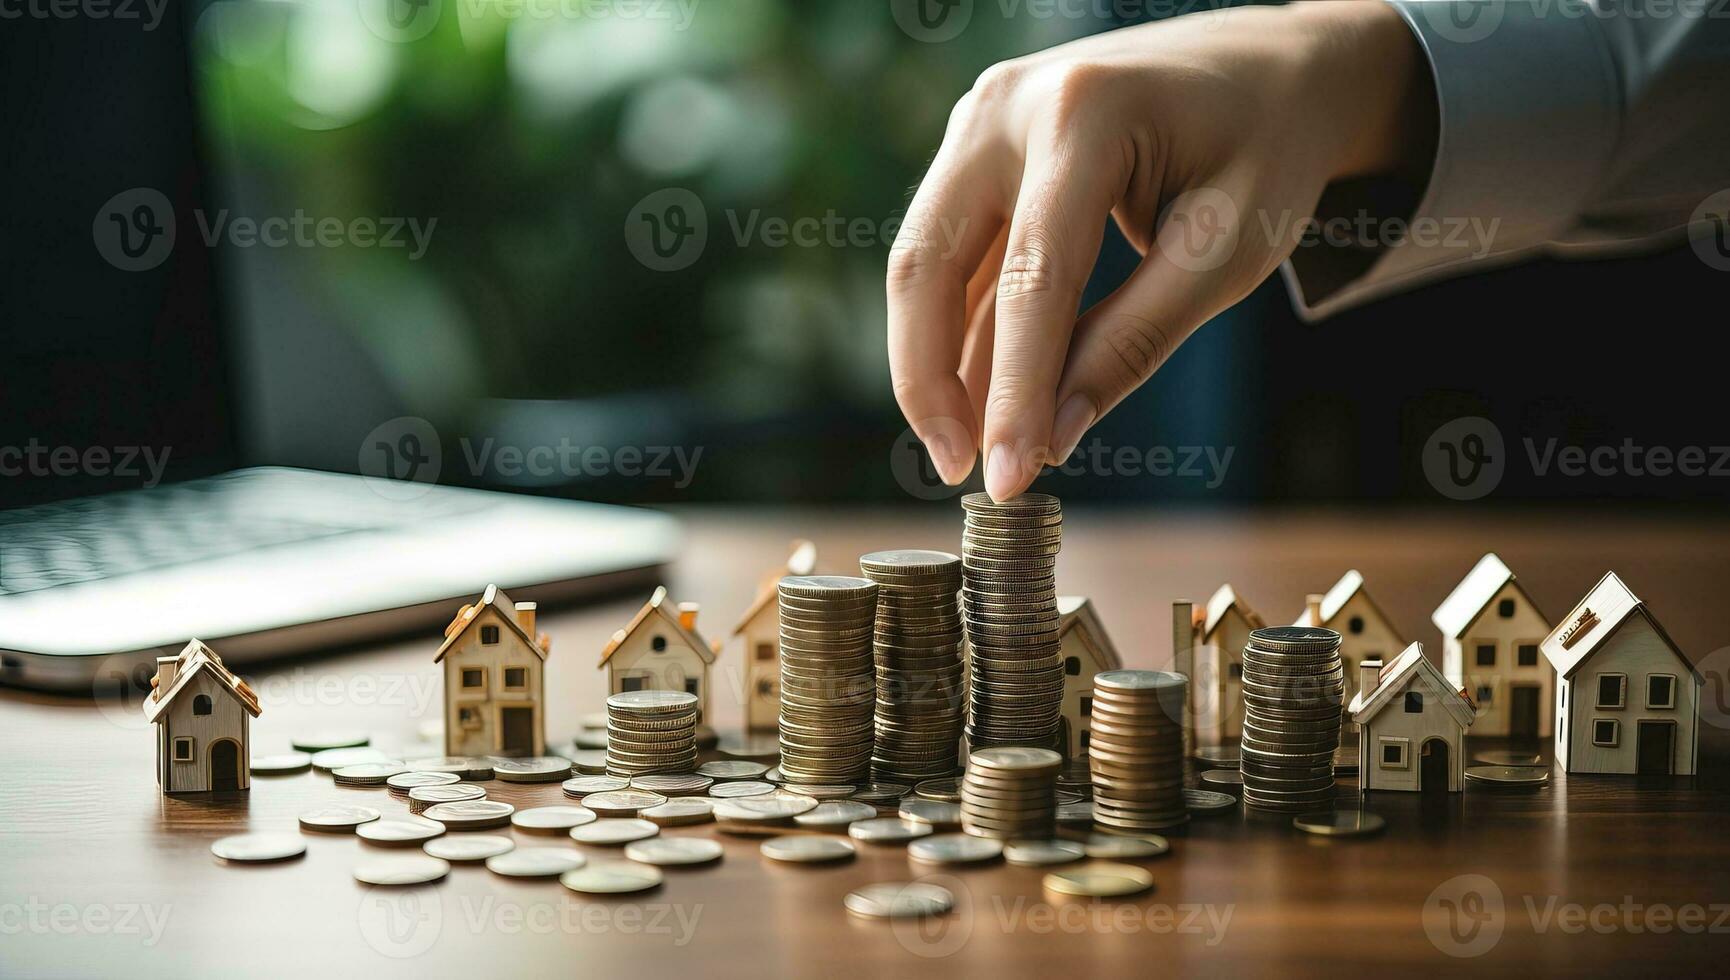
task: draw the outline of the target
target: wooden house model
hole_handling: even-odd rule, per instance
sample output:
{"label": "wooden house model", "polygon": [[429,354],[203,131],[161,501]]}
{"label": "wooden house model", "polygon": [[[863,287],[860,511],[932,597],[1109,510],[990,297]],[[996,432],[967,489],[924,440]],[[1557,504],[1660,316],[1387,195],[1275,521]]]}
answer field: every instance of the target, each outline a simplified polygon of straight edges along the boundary
{"label": "wooden house model", "polygon": [[250,789],[249,721],[261,713],[258,697],[246,682],[228,670],[213,649],[194,638],[175,656],[158,658],[151,692],[142,705],[146,720],[155,725],[157,737],[156,778],[163,792],[176,794]]}
{"label": "wooden house model", "polygon": [[1360,786],[1366,790],[1457,792],[1462,791],[1466,758],[1463,747],[1465,729],[1474,723],[1474,705],[1425,656],[1420,643],[1414,642],[1388,665],[1370,659],[1360,663],[1358,692],[1347,708],[1354,723],[1360,727],[1359,756]]}
{"label": "wooden house model", "polygon": [[[1240,737],[1242,716],[1242,652],[1251,632],[1266,625],[1261,616],[1248,606],[1229,584],[1222,584],[1203,608],[1186,614],[1174,608],[1174,615],[1191,615],[1190,629],[1182,631],[1174,621],[1174,644],[1180,634],[1189,636],[1190,679],[1189,702],[1195,743],[1204,746],[1219,745]],[[1183,672],[1183,656],[1176,657],[1179,672]],[[1182,603],[1183,610],[1191,609],[1190,603]]]}
{"label": "wooden house model", "polygon": [[1478,711],[1474,735],[1548,739],[1554,729],[1555,673],[1539,647],[1552,628],[1508,567],[1493,553],[1485,554],[1435,611],[1431,619],[1443,635],[1442,669],[1451,684],[1468,691]]}
{"label": "wooden house model", "polygon": [[1086,753],[1089,745],[1093,677],[1101,671],[1122,669],[1122,661],[1092,603],[1084,596],[1059,596],[1057,601],[1060,618],[1060,655],[1064,668],[1064,686],[1062,710],[1065,751],[1069,758],[1077,758]]}
{"label": "wooden house model", "polygon": [[490,585],[477,602],[462,606],[447,628],[434,662],[442,664],[445,696],[444,723],[446,755],[459,756],[540,756],[545,754],[544,665],[550,650],[550,638],[536,632],[537,606],[532,602],[515,602],[495,585]]}
{"label": "wooden house model", "polygon": [[[756,596],[733,630],[730,638],[742,638],[744,662],[745,721],[747,730],[754,732],[772,732],[778,729],[780,707],[779,604],[778,581],[785,575],[810,575],[815,569],[815,547],[810,541],[794,541],[785,569],[774,572],[761,583]],[[720,654],[722,644],[717,640],[714,652]]]}
{"label": "wooden house model", "polygon": [[1342,635],[1341,652],[1345,681],[1344,697],[1349,701],[1357,692],[1358,666],[1368,659],[1386,663],[1407,646],[1392,622],[1370,596],[1365,587],[1363,576],[1355,569],[1345,573],[1325,595],[1307,597],[1305,609],[1293,625],[1318,626],[1334,630]]}
{"label": "wooden house model", "polygon": [[1556,674],[1555,757],[1568,773],[1693,775],[1697,764],[1698,711],[1703,678],[1647,608],[1613,572],[1608,573],[1540,644]]}
{"label": "wooden house model", "polygon": [[604,648],[598,666],[608,671],[608,695],[639,690],[664,690],[689,692],[698,698],[699,720],[706,721],[709,716],[709,669],[715,658],[714,651],[695,630],[699,606],[693,602],[673,605],[664,586],[659,588],[625,627],[615,632]]}

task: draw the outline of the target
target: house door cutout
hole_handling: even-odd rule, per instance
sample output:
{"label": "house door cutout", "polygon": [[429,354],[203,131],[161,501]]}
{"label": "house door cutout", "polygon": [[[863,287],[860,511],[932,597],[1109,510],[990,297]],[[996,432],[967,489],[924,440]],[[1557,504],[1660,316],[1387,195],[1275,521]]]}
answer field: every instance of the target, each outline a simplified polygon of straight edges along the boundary
{"label": "house door cutout", "polygon": [[529,707],[504,707],[500,709],[501,731],[501,753],[507,755],[532,755],[534,751],[533,726],[534,718],[534,709]]}
{"label": "house door cutout", "polygon": [[1643,775],[1671,775],[1673,771],[1672,763],[1674,750],[1675,725],[1668,722],[1640,721],[1637,730],[1637,773]]}
{"label": "house door cutout", "polygon": [[1536,738],[1538,734],[1539,697],[1539,689],[1537,685],[1519,684],[1510,686],[1510,699],[1509,736],[1516,738]]}
{"label": "house door cutout", "polygon": [[238,742],[224,738],[212,743],[209,753],[210,787],[212,791],[238,790],[240,785],[239,754]]}
{"label": "house door cutout", "polygon": [[1422,744],[1419,777],[1419,789],[1425,793],[1433,793],[1444,794],[1450,791],[1450,777],[1451,763],[1448,742],[1439,738],[1430,738]]}

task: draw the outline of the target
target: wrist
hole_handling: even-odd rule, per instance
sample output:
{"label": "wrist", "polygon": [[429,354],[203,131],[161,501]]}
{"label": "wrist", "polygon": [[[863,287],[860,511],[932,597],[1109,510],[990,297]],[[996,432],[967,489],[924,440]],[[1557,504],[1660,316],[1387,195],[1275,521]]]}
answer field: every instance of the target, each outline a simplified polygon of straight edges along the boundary
{"label": "wrist", "polygon": [[1434,84],[1427,58],[1413,31],[1393,5],[1376,0],[1317,0],[1292,5],[1305,23],[1310,55],[1308,62],[1317,99],[1317,119],[1331,131],[1330,180],[1377,176],[1400,176],[1424,182],[1433,163],[1438,122]]}

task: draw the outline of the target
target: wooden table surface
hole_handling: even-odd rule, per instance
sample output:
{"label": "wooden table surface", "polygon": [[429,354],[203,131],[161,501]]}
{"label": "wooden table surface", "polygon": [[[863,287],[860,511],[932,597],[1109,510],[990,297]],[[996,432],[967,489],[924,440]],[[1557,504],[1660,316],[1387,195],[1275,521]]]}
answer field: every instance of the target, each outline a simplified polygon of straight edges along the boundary
{"label": "wooden table surface", "polygon": [[[1626,778],[1561,776],[1540,791],[1500,792],[1476,785],[1437,805],[1403,794],[1373,794],[1369,805],[1389,822],[1379,838],[1333,841],[1296,834],[1286,821],[1237,815],[1197,820],[1173,838],[1172,854],[1148,863],[1156,890],[1125,901],[1096,906],[1041,893],[1041,871],[1001,865],[937,873],[910,864],[898,848],[867,848],[850,864],[802,869],[761,859],[755,840],[717,835],[711,825],[667,832],[720,838],[726,853],[719,865],[670,873],[658,892],[623,899],[585,899],[552,882],[521,882],[462,865],[439,885],[389,891],[356,884],[349,869],[374,849],[351,836],[309,835],[306,857],[274,866],[224,867],[207,852],[215,837],[250,830],[295,832],[298,811],[335,801],[406,810],[382,789],[338,788],[322,774],[262,777],[238,800],[163,799],[151,779],[153,741],[134,704],[0,691],[0,740],[9,756],[0,785],[0,976],[188,976],[212,973],[450,977],[532,969],[588,977],[1267,975],[1263,971],[1352,977],[1399,967],[1482,975],[1719,969],[1730,949],[1730,793],[1723,789],[1730,764],[1722,722],[1702,726],[1702,777],[1643,787]],[[1730,638],[1730,522],[1624,520],[1581,511],[1492,518],[1451,514],[1226,516],[1071,509],[1060,567],[1063,591],[1093,596],[1131,667],[1169,664],[1169,602],[1203,599],[1226,578],[1271,621],[1287,621],[1349,566],[1361,569],[1378,601],[1410,637],[1440,647],[1429,613],[1485,549],[1498,551],[1549,615],[1562,614],[1609,568],[1614,568],[1709,672],[1707,694],[1721,699]],[[687,547],[669,582],[676,598],[704,603],[698,628],[722,636],[794,535],[814,537],[827,570],[846,570],[859,552],[885,547],[958,547],[959,509],[938,506],[902,512],[687,511]],[[265,709],[252,728],[255,752],[285,751],[297,731],[362,728],[386,749],[412,745],[423,720],[436,719],[440,693],[432,636],[248,672]],[[604,641],[635,609],[632,601],[542,614],[555,643],[547,672],[549,744],[566,745],[579,716],[601,708],[604,677],[594,667]],[[919,928],[862,920],[843,912],[842,896],[863,883],[927,877],[957,892],[959,913]],[[716,728],[733,731],[740,720],[740,651],[728,649],[714,681]],[[518,805],[564,801],[558,787],[492,784],[488,793]],[[570,842],[504,830],[522,844]]]}

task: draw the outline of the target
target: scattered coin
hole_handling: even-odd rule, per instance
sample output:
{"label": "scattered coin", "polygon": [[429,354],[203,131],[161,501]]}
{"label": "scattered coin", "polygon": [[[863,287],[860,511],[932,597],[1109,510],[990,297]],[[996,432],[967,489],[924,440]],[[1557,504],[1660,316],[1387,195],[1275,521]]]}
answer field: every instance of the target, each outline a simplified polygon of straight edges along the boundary
{"label": "scattered coin", "polygon": [[909,858],[923,863],[936,864],[969,864],[994,860],[1003,854],[1003,843],[999,840],[958,833],[931,836],[909,841],[907,847]]}
{"label": "scattered coin", "polygon": [[777,785],[784,783],[788,780],[782,773],[779,766],[775,765],[770,767],[762,776],[762,780]]}
{"label": "scattered coin", "polygon": [[378,820],[381,816],[379,811],[369,807],[336,805],[318,808],[300,813],[298,818],[300,826],[304,829],[329,832],[348,832],[363,824]]}
{"label": "scattered coin", "polygon": [[505,782],[520,783],[560,782],[570,776],[571,761],[558,756],[544,756],[524,758],[510,758],[496,757],[490,760],[495,778]]}
{"label": "scattered coin", "polygon": [[887,782],[872,782],[860,786],[850,795],[853,799],[878,806],[891,807],[896,805],[911,792],[911,787],[907,784]]}
{"label": "scattered coin", "polygon": [[564,805],[549,805],[519,810],[510,816],[511,825],[521,830],[533,832],[560,832],[595,821],[598,815],[585,807]]}
{"label": "scattered coin", "polygon": [[542,847],[529,847],[510,850],[487,859],[486,866],[489,871],[508,877],[536,878],[553,877],[582,868],[587,862],[586,857],[577,851],[566,848]]}
{"label": "scattered coin", "polygon": [[843,799],[854,795],[856,787],[852,785],[840,784],[817,785],[794,783],[788,783],[781,787],[785,791],[819,800],[832,800]]}
{"label": "scattered coin", "polygon": [[587,775],[598,775],[605,774],[607,769],[607,754],[603,747],[595,749],[572,752],[572,767],[576,772]]}
{"label": "scattered coin", "polygon": [[401,763],[385,753],[375,748],[367,747],[344,747],[324,750],[314,753],[310,761],[313,768],[321,772],[330,772],[339,768],[375,763]]}
{"label": "scattered coin", "polygon": [[657,836],[660,828],[648,820],[629,818],[608,818],[572,828],[569,832],[570,838],[579,843],[599,845],[620,845]]}
{"label": "scattered coin", "polygon": [[308,752],[296,751],[269,755],[252,757],[249,766],[251,774],[272,775],[297,773],[310,769],[312,756]]}
{"label": "scattered coin", "polygon": [[370,885],[398,886],[431,883],[440,880],[448,875],[451,866],[446,860],[424,855],[406,855],[383,858],[370,858],[354,867],[353,875],[356,880]]}
{"label": "scattered coin", "polygon": [[697,797],[670,798],[666,803],[640,810],[638,816],[662,827],[692,825],[713,821],[713,803],[708,799]]}
{"label": "scattered coin", "polygon": [[719,800],[713,805],[717,820],[743,821],[786,821],[816,809],[819,801],[790,794],[782,795],[775,795]]}
{"label": "scattered coin", "polygon": [[1324,836],[1367,836],[1381,831],[1385,826],[1385,820],[1375,813],[1358,810],[1338,810],[1301,815],[1293,819],[1293,826],[1308,833]]}
{"label": "scattered coin", "polygon": [[450,757],[427,757],[411,759],[403,764],[409,771],[441,772],[454,773],[461,779],[468,781],[483,781],[492,779],[494,775],[493,763],[488,759],[480,757]]}
{"label": "scattered coin", "polygon": [[758,779],[768,770],[768,766],[757,762],[735,759],[713,760],[702,764],[695,771],[700,775],[707,776],[717,781],[736,780],[751,780]]}
{"label": "scattered coin", "polygon": [[583,798],[583,805],[603,817],[634,817],[640,810],[666,803],[667,797],[660,794],[636,789],[625,789],[589,794]]}
{"label": "scattered coin", "polygon": [[896,844],[931,835],[934,831],[931,825],[893,817],[857,821],[848,826],[848,836],[870,844]]}
{"label": "scattered coin", "polygon": [[392,776],[407,773],[401,763],[373,762],[345,766],[331,770],[332,777],[336,783],[346,785],[382,785]]}
{"label": "scattered coin", "polygon": [[483,829],[505,825],[510,822],[515,810],[513,804],[487,799],[434,804],[424,812],[424,817],[442,823],[449,829],[458,830]]}
{"label": "scattered coin", "polygon": [[220,838],[212,843],[210,849],[213,855],[225,861],[240,863],[257,863],[281,861],[301,856],[306,850],[305,839],[296,834],[270,833],[249,833]]}
{"label": "scattered coin", "polygon": [[1078,868],[1048,873],[1043,880],[1043,886],[1048,890],[1068,895],[1087,897],[1120,897],[1140,893],[1153,887],[1153,876],[1142,867],[1106,862],[1095,862]]}
{"label": "scattered coin", "polygon": [[631,785],[627,778],[602,775],[581,775],[565,780],[562,784],[563,791],[567,796],[581,800],[592,793],[610,792],[627,789]]}
{"label": "scattered coin", "polygon": [[510,851],[516,846],[509,837],[486,835],[463,835],[459,836],[445,836],[426,841],[422,849],[427,855],[455,863],[470,863],[482,861]]}
{"label": "scattered coin", "polygon": [[717,783],[709,788],[709,797],[717,799],[728,799],[768,795],[776,791],[775,785],[767,782],[748,780]]}
{"label": "scattered coin", "polygon": [[294,749],[310,753],[333,749],[365,746],[369,744],[370,736],[364,732],[352,731],[333,731],[303,733],[292,738],[291,743]]}
{"label": "scattered coin", "polygon": [[362,824],[354,830],[357,836],[374,843],[389,845],[420,844],[446,833],[445,825],[437,821],[417,816],[408,816],[399,818],[387,818]]}
{"label": "scattered coin", "polygon": [[657,837],[628,843],[624,849],[624,855],[630,860],[657,866],[679,866],[711,863],[722,858],[723,849],[720,843],[712,839],[688,837]]}
{"label": "scattered coin", "polygon": [[1220,791],[1228,790],[1241,791],[1243,784],[1243,778],[1241,772],[1235,769],[1216,769],[1200,773],[1199,780],[1210,787],[1215,787]]}
{"label": "scattered coin", "polygon": [[823,801],[808,812],[794,816],[793,821],[797,826],[820,830],[843,830],[856,821],[877,818],[877,809],[871,805],[849,800]]}
{"label": "scattered coin", "polygon": [[645,891],[659,886],[664,879],[661,871],[656,867],[621,861],[593,862],[583,868],[560,875],[561,884],[573,891],[588,894],[625,894]]}
{"label": "scattered coin", "polygon": [[1230,794],[1198,789],[1184,789],[1183,794],[1184,803],[1192,813],[1211,814],[1233,810],[1237,805],[1238,799]]}
{"label": "scattered coin", "polygon": [[777,734],[750,734],[741,736],[726,736],[721,738],[718,744],[718,749],[722,754],[742,759],[772,759],[780,754],[780,744]]}
{"label": "scattered coin", "polygon": [[1516,766],[1474,766],[1464,769],[1464,775],[1467,780],[1506,786],[1534,786],[1549,782],[1549,773],[1548,769]]}
{"label": "scattered coin", "polygon": [[1081,843],[1059,839],[1044,840],[1025,840],[1008,842],[1003,847],[1003,856],[1008,863],[1023,866],[1043,866],[1073,862],[1086,856],[1086,851]]}
{"label": "scattered coin", "polygon": [[957,830],[961,828],[962,818],[961,806],[957,803],[938,802],[926,799],[910,799],[901,803],[898,814],[902,819],[928,824],[939,830]]}
{"label": "scattered coin", "polygon": [[1240,752],[1236,746],[1203,746],[1195,749],[1192,755],[1194,759],[1211,767],[1236,769],[1240,762]]}
{"label": "scattered coin", "polygon": [[478,800],[485,798],[486,794],[482,788],[471,783],[454,783],[450,784],[435,784],[413,787],[408,792],[409,810],[413,813],[423,813],[432,806],[437,804]]}
{"label": "scattered coin", "polygon": [[914,786],[914,794],[922,798],[939,802],[959,804],[961,800],[960,779],[952,777],[921,781]]}
{"label": "scattered coin", "polygon": [[1126,859],[1157,857],[1169,852],[1171,844],[1164,838],[1156,835],[1128,836],[1105,833],[1090,833],[1082,842],[1086,855],[1095,858]]}
{"label": "scattered coin", "polygon": [[679,774],[653,774],[631,777],[631,788],[660,794],[667,797],[702,795],[712,787],[716,781],[710,777],[694,773],[683,773]]}
{"label": "scattered coin", "polygon": [[875,918],[904,918],[940,915],[954,908],[954,896],[947,889],[921,882],[871,884],[850,892],[844,900],[844,907],[853,914]]}
{"label": "scattered coin", "polygon": [[854,857],[856,853],[855,845],[849,839],[832,836],[809,836],[793,835],[772,838],[761,843],[760,852],[765,858],[788,863],[819,863],[845,860]]}
{"label": "scattered coin", "polygon": [[1474,762],[1484,765],[1510,767],[1538,767],[1543,766],[1540,756],[1534,753],[1514,751],[1487,750],[1473,753],[1472,758]]}
{"label": "scattered coin", "polygon": [[417,787],[450,785],[458,783],[461,778],[453,773],[413,771],[407,771],[390,776],[386,780],[386,784],[392,795],[407,799],[411,790]]}

